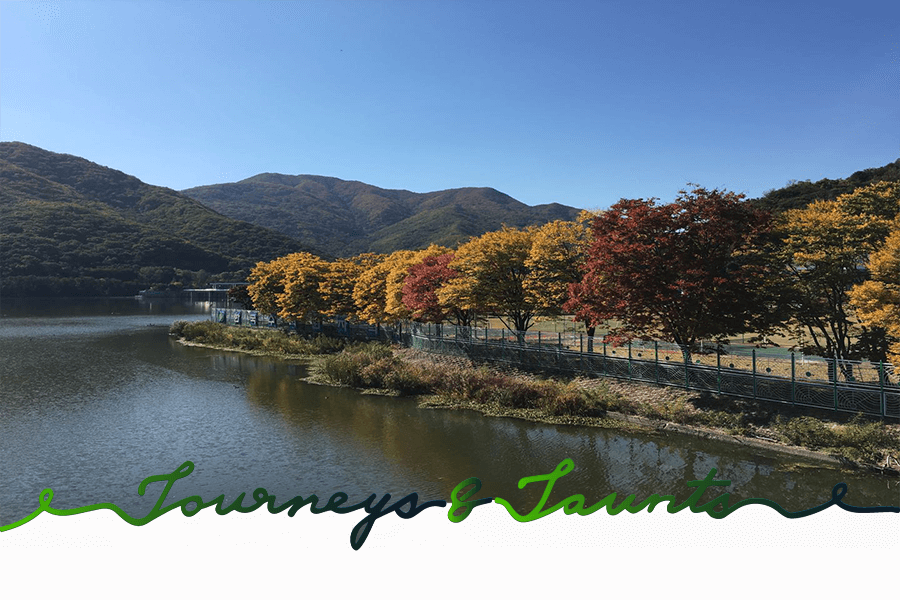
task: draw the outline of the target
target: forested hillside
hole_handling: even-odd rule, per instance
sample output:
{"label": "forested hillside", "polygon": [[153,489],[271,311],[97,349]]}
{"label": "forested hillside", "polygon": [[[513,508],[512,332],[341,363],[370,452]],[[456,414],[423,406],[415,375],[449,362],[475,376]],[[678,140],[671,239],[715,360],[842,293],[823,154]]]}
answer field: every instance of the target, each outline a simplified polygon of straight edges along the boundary
{"label": "forested hillside", "polygon": [[234,183],[204,186],[183,190],[183,193],[228,216],[276,230],[332,256],[348,256],[365,251],[388,252],[403,249],[419,249],[434,243],[450,246],[506,225],[520,227],[542,224],[557,219],[569,220],[576,217],[578,209],[558,204],[549,204],[530,207],[492,188],[464,188],[425,193],[415,193],[403,190],[387,190],[363,183],[313,175],[288,175],[265,173]]}
{"label": "forested hillside", "polygon": [[151,285],[188,287],[212,279],[242,279],[256,262],[304,249],[303,245],[283,235],[225,217],[172,189],[148,185],[129,175],[71,155],[59,154],[18,142],[0,143],[0,282],[3,296],[129,294]]}
{"label": "forested hillside", "polygon": [[841,195],[850,193],[857,189],[879,181],[900,181],[900,159],[881,167],[866,169],[855,173],[843,179],[823,179],[816,182],[804,181],[796,181],[782,188],[770,190],[761,197],[749,201],[756,207],[778,214],[790,209],[804,208],[815,200],[833,200]]}

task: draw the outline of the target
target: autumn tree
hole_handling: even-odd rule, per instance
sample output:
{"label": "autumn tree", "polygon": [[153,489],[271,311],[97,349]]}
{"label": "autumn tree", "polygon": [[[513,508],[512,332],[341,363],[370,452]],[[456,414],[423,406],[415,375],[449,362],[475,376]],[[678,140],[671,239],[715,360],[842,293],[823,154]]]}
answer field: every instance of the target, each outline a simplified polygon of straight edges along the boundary
{"label": "autumn tree", "polygon": [[751,209],[742,201],[743,195],[693,186],[689,191],[681,191],[673,203],[657,205],[655,200],[622,200],[594,219],[592,225],[592,240],[588,250],[583,279],[579,285],[573,287],[574,296],[567,305],[578,317],[595,323],[612,318],[622,324],[611,333],[633,337],[660,336],[682,346],[688,360],[692,346],[701,339],[723,338],[746,330],[749,324],[760,320],[767,311],[765,302],[758,296],[756,284],[764,269],[751,249],[769,225],[769,214]]}
{"label": "autumn tree", "polygon": [[[581,281],[590,236],[589,223],[595,214],[583,210],[576,221],[568,221],[558,220],[550,222],[534,230],[531,249],[525,266],[530,270],[524,284],[527,292],[535,303],[546,307],[545,314],[561,314],[565,304],[570,298],[570,286]],[[588,319],[585,323],[588,339],[588,350],[592,352],[592,339],[597,323]]]}
{"label": "autumn tree", "polygon": [[327,307],[320,291],[320,285],[329,268],[328,262],[310,253],[294,253],[283,258],[284,291],[276,297],[280,316],[294,321],[310,321],[318,319],[327,311]]}
{"label": "autumn tree", "polygon": [[354,286],[353,295],[357,315],[360,320],[373,324],[392,322],[395,318],[385,310],[388,296],[387,287],[387,280],[392,271],[402,265],[408,266],[415,252],[406,250],[401,250],[381,257],[361,273]]}
{"label": "autumn tree", "polygon": [[388,320],[393,322],[411,317],[412,313],[408,306],[403,302],[403,289],[411,267],[427,258],[439,256],[448,252],[448,248],[432,244],[427,248],[419,251],[396,253],[397,257],[389,262],[391,267],[387,273],[385,284],[385,305],[384,312],[388,316]]}
{"label": "autumn tree", "polygon": [[838,196],[837,200],[848,214],[866,214],[874,219],[870,225],[887,235],[887,231],[891,226],[892,219],[900,213],[900,182],[894,181],[880,181],[857,189],[850,193]]}
{"label": "autumn tree", "polygon": [[470,327],[474,325],[476,316],[473,310],[442,304],[438,299],[437,290],[459,275],[458,271],[449,267],[455,256],[451,251],[437,256],[426,256],[419,262],[410,267],[402,291],[402,301],[411,313],[412,318],[433,323],[451,322],[460,327]]}
{"label": "autumn tree", "polygon": [[284,293],[285,268],[287,263],[285,256],[270,261],[257,263],[251,271],[249,278],[248,292],[255,307],[260,311],[276,317],[280,309],[277,298]]}
{"label": "autumn tree", "polygon": [[319,282],[319,291],[324,305],[323,314],[330,317],[342,316],[351,320],[357,318],[357,308],[353,296],[353,292],[357,281],[364,272],[378,263],[381,259],[380,255],[366,253],[349,258],[339,258],[329,263]]}
{"label": "autumn tree", "polygon": [[237,304],[246,310],[254,310],[254,306],[252,298],[248,290],[248,285],[237,285],[227,290],[226,295],[227,300]]}
{"label": "autumn tree", "polygon": [[[862,357],[861,353],[875,345],[870,341],[863,343],[873,332],[856,317],[850,302],[849,292],[870,278],[866,265],[870,254],[879,249],[892,229],[891,220],[900,206],[900,184],[880,182],[841,196],[833,201],[816,201],[802,209],[785,212],[779,230],[783,238],[782,252],[787,266],[787,282],[794,291],[791,313],[796,322],[808,331],[819,354],[842,361]],[[841,365],[848,375],[849,366]]]}
{"label": "autumn tree", "polygon": [[498,231],[488,232],[464,244],[456,251],[454,259],[448,266],[458,272],[459,276],[449,281],[437,291],[438,301],[445,306],[453,306],[483,314],[492,314],[498,317],[508,329],[518,332],[528,331],[532,324],[532,319],[548,310],[548,306],[527,291],[525,282],[531,271],[527,264],[531,250],[534,228],[518,229],[504,227]]}
{"label": "autumn tree", "polygon": [[849,293],[851,305],[856,308],[857,314],[862,323],[870,327],[878,327],[884,330],[890,344],[886,358],[894,365],[895,369],[900,369],[900,215],[892,221],[893,230],[879,250],[871,255],[867,265],[871,274],[871,279],[856,286]]}

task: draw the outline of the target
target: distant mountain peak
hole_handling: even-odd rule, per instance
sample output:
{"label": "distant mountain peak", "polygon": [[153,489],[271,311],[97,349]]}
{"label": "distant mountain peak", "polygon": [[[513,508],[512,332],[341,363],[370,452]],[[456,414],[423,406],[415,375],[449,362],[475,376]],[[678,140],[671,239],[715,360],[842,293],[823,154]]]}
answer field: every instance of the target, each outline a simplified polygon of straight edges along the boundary
{"label": "distant mountain peak", "polygon": [[368,251],[389,252],[396,250],[424,248],[433,242],[451,246],[504,225],[521,226],[540,224],[557,219],[573,220],[580,210],[556,203],[531,207],[492,187],[464,187],[421,193],[398,189],[386,189],[362,182],[315,175],[287,175],[275,173],[262,173],[235,183],[203,186],[187,189],[183,193],[226,215],[276,230],[332,255],[346,256]]}

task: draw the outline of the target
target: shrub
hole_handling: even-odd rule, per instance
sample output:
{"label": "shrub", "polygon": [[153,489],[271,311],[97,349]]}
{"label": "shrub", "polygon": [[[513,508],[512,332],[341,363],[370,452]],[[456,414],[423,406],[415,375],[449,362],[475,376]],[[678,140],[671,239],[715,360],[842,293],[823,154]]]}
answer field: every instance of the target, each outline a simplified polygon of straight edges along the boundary
{"label": "shrub", "polygon": [[[333,338],[320,334],[314,338],[304,338],[278,329],[260,329],[236,327],[210,321],[200,321],[194,322],[176,321],[170,328],[170,334],[194,342],[252,351],[256,350],[284,354],[307,355],[318,355],[338,352],[348,346],[348,342],[341,338]],[[363,349],[376,344],[357,344],[356,348]]]}
{"label": "shrub", "polygon": [[495,402],[502,406],[520,409],[536,408],[542,396],[542,387],[532,383],[506,378],[485,388],[488,401]]}
{"label": "shrub", "polygon": [[419,394],[432,392],[438,385],[436,374],[422,367],[405,363],[401,361],[397,361],[383,379],[383,386],[388,389],[394,390],[404,394]]}
{"label": "shrub", "polygon": [[875,421],[866,421],[862,414],[858,414],[846,425],[835,430],[836,443],[843,448],[842,454],[854,460],[859,460],[875,462],[881,460],[884,453],[900,450],[900,437],[885,427],[883,423]]}
{"label": "shrub", "polygon": [[837,437],[834,431],[822,422],[812,417],[803,416],[784,421],[780,416],[776,420],[776,429],[788,443],[815,449],[820,448],[833,447],[837,441]]}
{"label": "shrub", "polygon": [[363,387],[363,381],[361,370],[365,366],[359,356],[347,353],[341,353],[324,357],[316,366],[315,370],[316,374],[322,377],[331,383],[356,387]]}
{"label": "shrub", "polygon": [[174,322],[170,327],[169,334],[176,337],[183,337],[183,332],[185,328],[189,323],[186,321],[180,320]]}
{"label": "shrub", "polygon": [[594,408],[600,408],[600,404],[597,400],[595,394],[571,384],[564,385],[556,384],[541,398],[541,407],[548,413],[555,416],[568,415],[584,415]]}
{"label": "shrub", "polygon": [[385,381],[388,376],[395,368],[397,361],[392,357],[374,358],[366,354],[361,353],[353,355],[355,359],[355,364],[359,365],[359,377],[362,382],[362,387],[377,388],[386,388]]}

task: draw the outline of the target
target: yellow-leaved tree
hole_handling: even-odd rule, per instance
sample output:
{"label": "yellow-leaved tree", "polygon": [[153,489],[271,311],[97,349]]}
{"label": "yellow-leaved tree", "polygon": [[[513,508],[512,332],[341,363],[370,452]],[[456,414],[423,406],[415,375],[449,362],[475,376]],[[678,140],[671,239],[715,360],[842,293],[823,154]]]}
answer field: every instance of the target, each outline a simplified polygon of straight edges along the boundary
{"label": "yellow-leaved tree", "polygon": [[356,313],[359,320],[372,324],[393,322],[395,318],[386,312],[387,294],[387,281],[390,273],[400,265],[406,263],[415,253],[406,249],[382,256],[360,274],[354,286],[353,297],[356,308]]}
{"label": "yellow-leaved tree", "polygon": [[448,282],[437,291],[438,300],[445,306],[454,306],[464,310],[473,310],[480,314],[491,314],[499,318],[509,330],[523,332],[530,328],[534,317],[545,313],[549,309],[545,301],[528,292],[525,283],[531,271],[528,265],[535,228],[517,229],[504,226],[501,230],[486,233],[460,246],[449,266],[460,274]]}
{"label": "yellow-leaved tree", "polygon": [[[589,224],[595,213],[583,210],[576,221],[552,221],[534,230],[532,245],[526,264],[530,271],[524,282],[526,291],[536,304],[546,307],[545,314],[562,314],[564,305],[570,298],[570,286],[581,280],[586,256],[586,250],[590,240]],[[589,321],[585,323],[590,347],[596,324]]]}
{"label": "yellow-leaved tree", "polygon": [[248,277],[249,283],[247,291],[251,298],[254,306],[260,311],[276,318],[280,309],[277,298],[284,292],[285,268],[287,264],[286,257],[281,257],[267,262],[258,262]]}
{"label": "yellow-leaved tree", "polygon": [[349,320],[357,320],[357,308],[353,296],[353,291],[357,281],[363,272],[375,265],[382,258],[378,254],[366,253],[349,258],[339,258],[329,263],[326,271],[322,276],[319,283],[319,290],[324,306],[323,315],[331,317],[343,316]]}
{"label": "yellow-leaved tree", "polygon": [[822,355],[840,360],[859,358],[866,345],[858,341],[871,333],[856,317],[850,303],[849,292],[867,280],[869,275],[866,265],[870,255],[882,247],[885,239],[892,230],[892,222],[900,204],[900,184],[880,182],[838,197],[835,201],[815,201],[805,208],[785,212],[778,231],[783,235],[782,258],[787,266],[786,283],[790,286],[792,299],[791,313],[794,319],[809,332],[814,344]]}
{"label": "yellow-leaved tree", "polygon": [[883,246],[869,257],[868,266],[872,279],[864,282],[851,289],[850,300],[862,322],[870,327],[879,327],[884,329],[889,344],[887,357],[896,369],[900,369],[900,215],[892,221],[893,231],[886,239]]}
{"label": "yellow-leaved tree", "polygon": [[320,319],[327,309],[319,289],[320,284],[329,267],[328,262],[310,253],[301,252],[288,255],[283,258],[284,263],[284,291],[276,297],[280,315],[283,318],[299,322],[303,321],[307,322]]}

